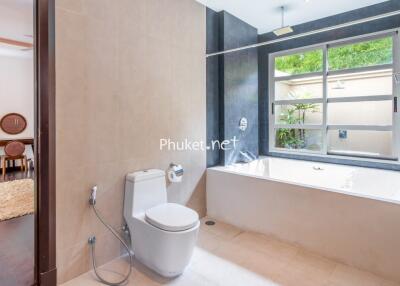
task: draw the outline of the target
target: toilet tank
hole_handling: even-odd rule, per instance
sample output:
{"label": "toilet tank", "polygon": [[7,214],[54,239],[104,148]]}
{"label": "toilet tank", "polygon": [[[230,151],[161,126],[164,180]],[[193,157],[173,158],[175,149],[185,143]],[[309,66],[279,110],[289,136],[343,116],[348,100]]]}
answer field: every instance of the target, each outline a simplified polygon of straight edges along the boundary
{"label": "toilet tank", "polygon": [[160,204],[167,203],[167,196],[166,187],[165,172],[161,170],[153,169],[141,171],[128,174],[126,177],[124,207],[124,213],[125,219],[144,212],[148,209]]}

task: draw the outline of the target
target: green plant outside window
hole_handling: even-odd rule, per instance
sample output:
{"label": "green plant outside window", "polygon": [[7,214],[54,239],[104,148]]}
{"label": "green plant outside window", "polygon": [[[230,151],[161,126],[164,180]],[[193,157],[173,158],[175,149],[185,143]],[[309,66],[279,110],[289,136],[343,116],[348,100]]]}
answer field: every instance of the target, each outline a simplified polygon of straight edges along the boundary
{"label": "green plant outside window", "polygon": [[[393,61],[392,49],[393,51],[393,41],[391,37],[384,38],[330,48],[328,50],[328,60],[329,70],[337,70],[372,66],[376,65],[391,64]],[[290,75],[309,73],[322,71],[323,65],[323,54],[321,49],[313,50],[312,51],[279,57],[275,58],[275,70]]]}
{"label": "green plant outside window", "polygon": [[[276,147],[280,148],[295,149],[302,149],[306,148],[306,129],[301,129],[283,128],[277,130],[276,139]],[[279,118],[281,123],[289,125],[294,124],[305,124],[306,120],[307,113],[318,112],[319,110],[319,104],[305,104],[301,103],[299,104],[294,104],[293,107],[286,109],[284,113],[280,114]]]}
{"label": "green plant outside window", "polygon": [[307,52],[284,56],[279,57],[275,58],[275,70],[283,73],[287,75],[295,75],[299,74],[317,72],[321,72],[323,68],[323,53],[321,49],[315,50]]}
{"label": "green plant outside window", "polygon": [[393,41],[391,37],[379,39],[347,45],[332,48],[328,49],[328,54],[329,70],[336,70],[366,67],[378,65],[391,64],[393,61]]}

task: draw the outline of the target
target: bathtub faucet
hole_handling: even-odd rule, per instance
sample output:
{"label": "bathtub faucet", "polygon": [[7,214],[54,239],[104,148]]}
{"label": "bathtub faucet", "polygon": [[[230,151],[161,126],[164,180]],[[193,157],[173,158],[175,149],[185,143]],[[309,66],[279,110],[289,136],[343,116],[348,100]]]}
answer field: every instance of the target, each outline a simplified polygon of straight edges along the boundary
{"label": "bathtub faucet", "polygon": [[252,153],[253,152],[247,151],[240,151],[241,159],[240,161],[246,163],[248,163],[257,159],[257,156]]}

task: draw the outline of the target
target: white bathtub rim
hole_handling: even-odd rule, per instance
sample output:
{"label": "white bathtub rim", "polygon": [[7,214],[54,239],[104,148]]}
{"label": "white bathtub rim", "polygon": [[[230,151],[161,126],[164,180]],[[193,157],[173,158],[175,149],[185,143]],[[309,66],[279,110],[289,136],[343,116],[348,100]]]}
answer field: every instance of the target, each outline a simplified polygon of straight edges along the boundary
{"label": "white bathtub rim", "polygon": [[[348,191],[346,190],[330,188],[312,185],[313,184],[308,184],[290,181],[282,180],[264,176],[253,174],[246,173],[238,171],[230,170],[223,166],[218,166],[214,167],[210,167],[206,170],[228,173],[230,174],[237,175],[258,179],[270,181],[283,184],[288,184],[293,186],[297,186],[305,188],[310,188],[310,189],[326,191],[328,192],[341,194],[349,196],[367,199],[376,201],[380,201],[385,203],[389,203],[393,204],[400,205],[400,201],[388,198],[381,197],[365,194]],[[265,157],[258,160],[263,160],[269,157]],[[309,162],[308,160],[303,162]],[[361,168],[363,167],[358,167]]]}

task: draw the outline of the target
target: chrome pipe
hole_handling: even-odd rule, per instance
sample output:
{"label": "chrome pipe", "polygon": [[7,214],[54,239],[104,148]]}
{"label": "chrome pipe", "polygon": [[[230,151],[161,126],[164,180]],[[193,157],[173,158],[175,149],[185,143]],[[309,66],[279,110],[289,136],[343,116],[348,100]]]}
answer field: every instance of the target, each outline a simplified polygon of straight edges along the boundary
{"label": "chrome pipe", "polygon": [[125,248],[128,254],[129,258],[129,268],[128,272],[121,280],[116,282],[112,282],[108,281],[102,277],[98,271],[98,268],[96,262],[95,255],[95,251],[96,237],[94,236],[89,237],[88,242],[90,246],[92,262],[94,273],[100,282],[106,285],[112,286],[116,286],[123,285],[127,282],[132,272],[133,260],[133,256],[130,250],[130,248],[124,240],[112,226],[107,223],[103,217],[98,211],[96,207],[97,186],[94,186],[91,191],[91,194],[89,200],[89,204],[92,208],[95,214],[99,220]]}

